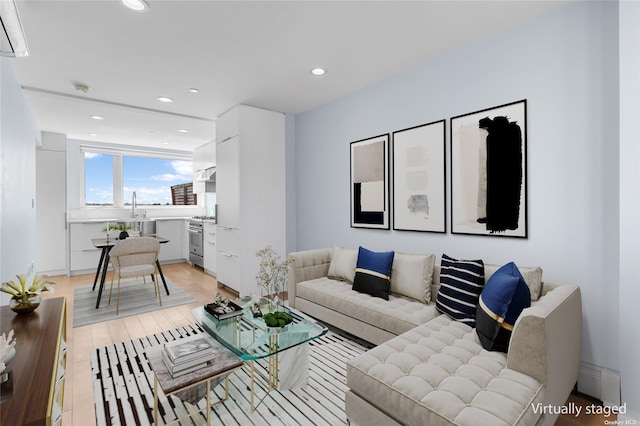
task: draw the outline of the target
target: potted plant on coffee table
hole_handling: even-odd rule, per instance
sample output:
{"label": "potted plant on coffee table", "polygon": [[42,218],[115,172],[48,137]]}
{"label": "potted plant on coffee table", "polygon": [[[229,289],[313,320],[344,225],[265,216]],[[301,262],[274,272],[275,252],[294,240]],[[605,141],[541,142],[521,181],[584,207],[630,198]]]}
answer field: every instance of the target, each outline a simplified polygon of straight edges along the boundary
{"label": "potted plant on coffee table", "polygon": [[286,330],[288,325],[293,321],[293,317],[289,314],[283,311],[278,311],[274,312],[270,312],[263,315],[262,318],[268,328],[269,333],[275,334],[280,333]]}

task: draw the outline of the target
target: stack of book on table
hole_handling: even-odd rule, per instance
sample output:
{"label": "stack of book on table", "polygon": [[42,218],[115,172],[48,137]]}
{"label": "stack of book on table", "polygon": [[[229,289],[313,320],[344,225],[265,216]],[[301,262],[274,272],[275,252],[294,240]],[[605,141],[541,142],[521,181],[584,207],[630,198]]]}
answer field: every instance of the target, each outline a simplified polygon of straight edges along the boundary
{"label": "stack of book on table", "polygon": [[205,367],[209,361],[213,360],[215,354],[213,346],[204,335],[196,335],[165,343],[162,353],[163,360],[172,377],[176,377],[196,370]]}

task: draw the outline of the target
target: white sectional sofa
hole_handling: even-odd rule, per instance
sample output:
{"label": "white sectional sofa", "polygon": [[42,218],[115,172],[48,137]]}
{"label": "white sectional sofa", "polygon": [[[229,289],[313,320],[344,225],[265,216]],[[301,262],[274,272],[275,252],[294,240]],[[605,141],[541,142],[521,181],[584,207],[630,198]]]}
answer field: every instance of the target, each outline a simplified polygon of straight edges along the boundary
{"label": "white sectional sofa", "polygon": [[[347,365],[346,413],[350,421],[360,425],[552,425],[557,417],[549,413],[548,405],[563,406],[577,380],[580,362],[581,334],[581,295],[577,286],[541,282],[541,268],[520,268],[531,291],[532,305],[521,313],[513,329],[507,353],[488,351],[483,348],[474,329],[437,311],[434,304],[440,283],[440,268],[426,255],[395,254],[389,301],[352,290],[350,268],[355,268],[354,250],[335,247],[291,253],[294,260],[288,281],[289,301],[292,306],[320,320],[377,345],[367,352],[351,360]],[[499,267],[485,264],[485,280]],[[424,269],[415,266],[425,259]],[[415,270],[424,270],[422,276]]]}

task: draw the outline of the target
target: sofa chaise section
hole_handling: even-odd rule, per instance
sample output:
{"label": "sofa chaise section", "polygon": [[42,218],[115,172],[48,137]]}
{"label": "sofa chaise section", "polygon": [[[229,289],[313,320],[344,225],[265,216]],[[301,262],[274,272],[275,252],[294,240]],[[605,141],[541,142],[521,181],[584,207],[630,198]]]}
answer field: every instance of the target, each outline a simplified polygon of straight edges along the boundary
{"label": "sofa chaise section", "polygon": [[[541,298],[522,312],[515,325],[507,354],[487,351],[482,348],[474,329],[442,315],[378,346],[350,361],[347,365],[347,381],[346,410],[348,418],[358,424],[449,425],[553,425],[557,416],[542,414],[542,405],[563,406],[577,380],[580,362],[581,310],[580,290],[577,286],[544,284]],[[372,424],[371,416],[378,418]]]}

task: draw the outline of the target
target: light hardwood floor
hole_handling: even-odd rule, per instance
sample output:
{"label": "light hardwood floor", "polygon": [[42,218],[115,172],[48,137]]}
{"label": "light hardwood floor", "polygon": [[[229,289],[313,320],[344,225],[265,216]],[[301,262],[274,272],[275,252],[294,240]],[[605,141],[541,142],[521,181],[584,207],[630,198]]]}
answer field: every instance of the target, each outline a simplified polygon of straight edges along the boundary
{"label": "light hardwood floor", "polygon": [[[56,283],[54,293],[43,292],[43,298],[66,296],[67,300],[67,339],[68,345],[64,400],[63,426],[91,426],[96,424],[95,418],[90,360],[90,353],[92,349],[140,337],[196,322],[191,313],[192,309],[212,300],[217,292],[233,297],[233,293],[224,288],[218,289],[215,278],[186,263],[162,265],[164,275],[179,285],[197,300],[193,303],[146,313],[81,327],[73,328],[73,302],[75,286],[94,282],[94,274],[72,276],[50,276],[50,280]],[[107,280],[111,279],[109,273]]]}
{"label": "light hardwood floor", "polygon": [[[218,289],[215,278],[186,263],[162,265],[165,276],[178,284],[197,300],[193,304],[180,306],[81,327],[73,328],[73,299],[75,286],[94,282],[94,274],[82,275],[70,277],[65,275],[48,277],[56,284],[54,293],[43,293],[43,298],[66,296],[67,300],[67,338],[68,346],[64,401],[63,426],[92,426],[96,424],[95,417],[90,360],[90,353],[92,349],[136,338],[193,323],[192,309],[212,300],[217,292],[233,297],[233,293],[225,288]],[[562,426],[585,425],[605,425],[605,420],[612,421],[616,418],[592,415],[587,418],[574,418],[570,416],[561,417],[556,424]],[[591,399],[576,395],[571,395],[569,401],[584,406],[594,403]]]}

